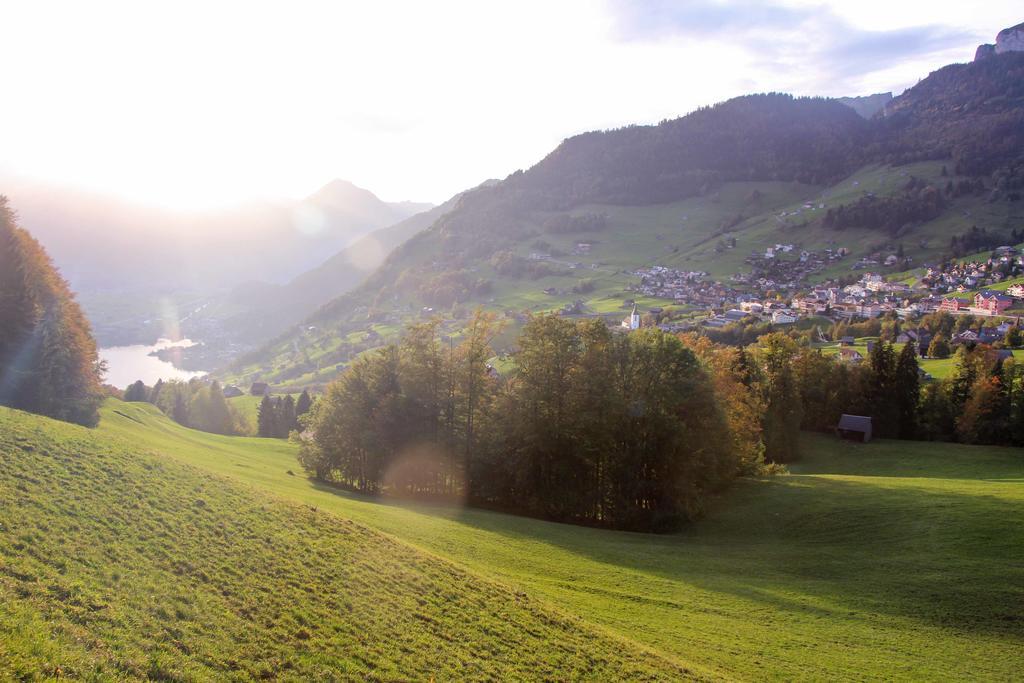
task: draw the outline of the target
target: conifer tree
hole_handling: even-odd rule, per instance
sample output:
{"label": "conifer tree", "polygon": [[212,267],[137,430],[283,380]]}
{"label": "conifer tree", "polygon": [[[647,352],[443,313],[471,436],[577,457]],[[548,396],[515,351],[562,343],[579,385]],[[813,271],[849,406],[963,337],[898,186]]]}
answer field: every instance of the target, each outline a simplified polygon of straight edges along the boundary
{"label": "conifer tree", "polygon": [[148,400],[155,405],[159,405],[161,396],[164,386],[163,379],[158,379],[149,394]]}
{"label": "conifer tree", "polygon": [[279,423],[280,421],[279,430],[277,436],[281,438],[287,438],[291,431],[299,429],[299,426],[296,417],[296,412],[295,401],[289,393],[281,400]]}
{"label": "conifer tree", "polygon": [[295,411],[297,417],[304,415],[309,411],[312,405],[312,400],[308,390],[304,389],[296,402],[296,407]]}
{"label": "conifer tree", "polygon": [[275,436],[275,423],[274,406],[271,398],[265,393],[258,407],[257,418],[257,432],[259,437],[271,437]]}
{"label": "conifer tree", "polygon": [[895,370],[894,385],[898,415],[898,436],[902,439],[912,439],[917,437],[917,417],[920,400],[920,372],[914,343],[908,341],[900,352]]}

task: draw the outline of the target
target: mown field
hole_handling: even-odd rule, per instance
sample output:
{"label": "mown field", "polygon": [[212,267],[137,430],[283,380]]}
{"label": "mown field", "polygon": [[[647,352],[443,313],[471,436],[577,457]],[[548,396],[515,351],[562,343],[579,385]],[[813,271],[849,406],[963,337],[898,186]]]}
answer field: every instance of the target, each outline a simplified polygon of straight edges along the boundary
{"label": "mown field", "polygon": [[[608,633],[535,597],[497,582],[347,518],[183,463],[184,458],[222,464],[243,454],[291,464],[291,454],[281,443],[243,438],[226,448],[134,406],[113,404],[103,416],[109,427],[95,432],[0,407],[0,680],[159,680],[350,680],[683,679],[695,676],[679,664]],[[112,435],[140,436],[167,449],[159,453]]]}
{"label": "mown field", "polygon": [[316,485],[299,473],[290,446],[280,441],[218,437],[180,428],[144,405],[108,403],[98,433],[131,440],[137,449],[159,453],[164,468],[176,461],[256,487],[255,501],[268,497],[315,506],[320,514],[351,520],[455,565],[477,579],[509,588],[597,633],[620,639],[624,654],[643,650],[657,656],[652,662],[671,662],[717,678],[753,680],[1012,680],[1024,669],[1024,453],[1018,449],[898,442],[850,445],[827,436],[804,435],[805,460],[788,475],[740,482],[712,508],[706,520],[675,536],[654,536],[573,527],[448,505],[401,503],[364,498]]}

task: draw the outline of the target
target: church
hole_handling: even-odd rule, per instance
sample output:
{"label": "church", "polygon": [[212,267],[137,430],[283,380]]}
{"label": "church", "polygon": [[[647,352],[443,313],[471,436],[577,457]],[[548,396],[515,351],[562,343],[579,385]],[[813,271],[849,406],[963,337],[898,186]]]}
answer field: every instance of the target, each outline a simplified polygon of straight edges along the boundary
{"label": "church", "polygon": [[630,330],[635,330],[640,328],[640,314],[638,313],[636,304],[634,303],[631,313],[622,321],[621,326],[622,328]]}

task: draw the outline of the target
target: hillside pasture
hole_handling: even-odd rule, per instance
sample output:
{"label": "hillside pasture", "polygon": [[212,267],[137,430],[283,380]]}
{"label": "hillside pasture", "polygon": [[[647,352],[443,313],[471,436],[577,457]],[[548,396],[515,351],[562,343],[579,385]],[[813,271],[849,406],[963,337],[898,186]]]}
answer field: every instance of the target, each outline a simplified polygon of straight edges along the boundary
{"label": "hillside pasture", "polygon": [[106,422],[125,421],[121,428],[91,431],[0,407],[0,671],[0,680],[434,680],[519,680],[528,678],[606,680],[671,680],[695,678],[694,671],[594,627],[537,599],[481,576],[350,519],[193,466],[115,435],[137,436],[202,461],[227,461],[244,452],[292,462],[290,450],[255,439],[210,439],[172,425],[136,404],[113,404],[103,416]]}
{"label": "hillside pasture", "polygon": [[805,434],[802,439],[804,458],[789,475],[740,481],[709,510],[707,519],[676,535],[655,536],[567,526],[457,506],[419,504],[362,497],[325,487],[300,476],[289,444],[199,434],[173,424],[147,407],[109,402],[99,432],[129,438],[138,446],[370,527],[579,618],[583,622],[662,657],[718,678],[904,680],[937,679],[1004,680],[1014,678],[1024,665],[1024,501],[1024,456],[1019,449],[887,441],[853,445],[825,435]]}

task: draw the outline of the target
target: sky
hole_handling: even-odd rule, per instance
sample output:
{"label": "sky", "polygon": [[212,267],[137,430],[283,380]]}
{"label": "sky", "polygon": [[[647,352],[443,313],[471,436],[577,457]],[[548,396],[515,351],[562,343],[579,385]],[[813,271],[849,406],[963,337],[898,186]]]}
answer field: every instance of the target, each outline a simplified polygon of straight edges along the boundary
{"label": "sky", "polygon": [[800,95],[844,96],[903,90],[945,63],[970,61],[976,46],[1024,19],[1020,1],[987,0],[983,3],[900,0],[814,1],[695,0],[691,2],[604,0],[373,2],[288,1],[62,2],[0,0],[3,105],[0,109],[0,173],[57,182],[171,208],[211,208],[259,198],[302,198],[334,178],[347,179],[385,199],[441,202],[457,192],[532,165],[574,133],[678,117],[698,107],[750,92],[782,91]]}

